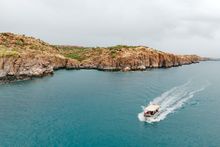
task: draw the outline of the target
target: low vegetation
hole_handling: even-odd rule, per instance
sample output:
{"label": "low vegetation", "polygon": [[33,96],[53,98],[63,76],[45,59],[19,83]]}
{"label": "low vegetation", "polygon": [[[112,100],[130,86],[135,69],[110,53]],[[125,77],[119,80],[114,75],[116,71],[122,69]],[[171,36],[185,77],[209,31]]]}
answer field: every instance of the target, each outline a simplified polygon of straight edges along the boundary
{"label": "low vegetation", "polygon": [[81,55],[76,53],[70,53],[68,54],[63,55],[68,58],[75,59],[79,61],[82,61],[86,58]]}
{"label": "low vegetation", "polygon": [[117,45],[115,46],[107,47],[107,49],[112,50],[122,51],[120,50],[123,49],[128,49],[131,48],[129,49],[133,48],[131,49],[139,47],[137,46],[133,46],[121,45]]}
{"label": "low vegetation", "polygon": [[11,50],[8,49],[2,46],[0,46],[0,57],[16,57],[20,54],[18,52],[11,49]]}

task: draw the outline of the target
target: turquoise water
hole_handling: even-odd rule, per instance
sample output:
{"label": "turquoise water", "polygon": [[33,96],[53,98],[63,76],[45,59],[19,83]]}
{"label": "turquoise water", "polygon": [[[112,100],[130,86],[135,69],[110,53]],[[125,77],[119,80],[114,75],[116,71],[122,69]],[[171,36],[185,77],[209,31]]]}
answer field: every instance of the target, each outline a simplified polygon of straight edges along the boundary
{"label": "turquoise water", "polygon": [[[220,68],[220,62],[203,62],[203,63],[179,67],[175,68],[150,70],[142,72],[103,72],[92,70],[76,70],[70,71],[62,70],[56,71],[55,76],[1,85],[0,86],[0,146],[77,146],[120,147],[124,146],[129,147],[141,147],[145,146],[170,147],[213,147],[220,146]],[[142,111],[141,106],[157,100],[161,100],[163,105],[164,112],[156,122],[152,123],[142,122],[138,116]]]}

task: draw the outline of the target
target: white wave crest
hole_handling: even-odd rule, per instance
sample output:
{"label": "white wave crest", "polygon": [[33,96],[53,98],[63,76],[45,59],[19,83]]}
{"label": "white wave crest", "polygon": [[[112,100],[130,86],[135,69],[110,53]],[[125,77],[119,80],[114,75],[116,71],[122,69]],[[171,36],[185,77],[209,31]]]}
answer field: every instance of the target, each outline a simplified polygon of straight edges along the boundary
{"label": "white wave crest", "polygon": [[[144,117],[144,112],[139,113],[138,116],[139,120],[141,121],[145,121],[149,123],[158,122],[165,119],[166,118],[168,114],[175,112],[175,110],[181,108],[184,104],[186,102],[190,99],[194,97],[195,94],[204,90],[209,85],[208,83],[198,88],[194,88],[192,87],[192,83],[193,82],[189,81],[184,84],[173,88],[163,93],[161,96],[157,97],[152,101],[149,103],[157,104],[161,105],[160,106],[159,114],[146,120]],[[144,109],[143,105],[142,108],[143,109]]]}

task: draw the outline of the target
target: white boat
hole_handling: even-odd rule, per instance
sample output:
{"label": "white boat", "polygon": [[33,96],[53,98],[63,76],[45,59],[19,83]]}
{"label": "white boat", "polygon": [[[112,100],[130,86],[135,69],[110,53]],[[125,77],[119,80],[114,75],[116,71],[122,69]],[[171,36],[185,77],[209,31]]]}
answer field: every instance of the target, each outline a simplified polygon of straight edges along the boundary
{"label": "white boat", "polygon": [[144,108],[144,116],[146,119],[154,116],[159,113],[159,110],[160,106],[156,104],[149,104],[148,106]]}

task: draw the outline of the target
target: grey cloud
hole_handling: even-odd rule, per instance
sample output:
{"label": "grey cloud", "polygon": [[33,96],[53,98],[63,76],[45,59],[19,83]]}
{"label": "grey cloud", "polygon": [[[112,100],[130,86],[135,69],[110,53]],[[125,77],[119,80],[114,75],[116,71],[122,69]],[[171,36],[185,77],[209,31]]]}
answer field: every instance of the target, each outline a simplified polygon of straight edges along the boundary
{"label": "grey cloud", "polygon": [[182,1],[172,0],[124,0],[65,0],[61,1],[47,0],[0,0],[0,16],[1,20],[0,27],[0,32],[8,31],[23,34],[31,35],[54,44],[68,44],[90,46],[108,46],[117,44],[140,45],[145,45],[154,47],[166,51],[183,54],[194,53],[206,56],[220,56],[220,52],[218,48],[219,32],[220,20],[219,16],[220,12],[219,8],[220,4],[217,0],[186,0]]}

